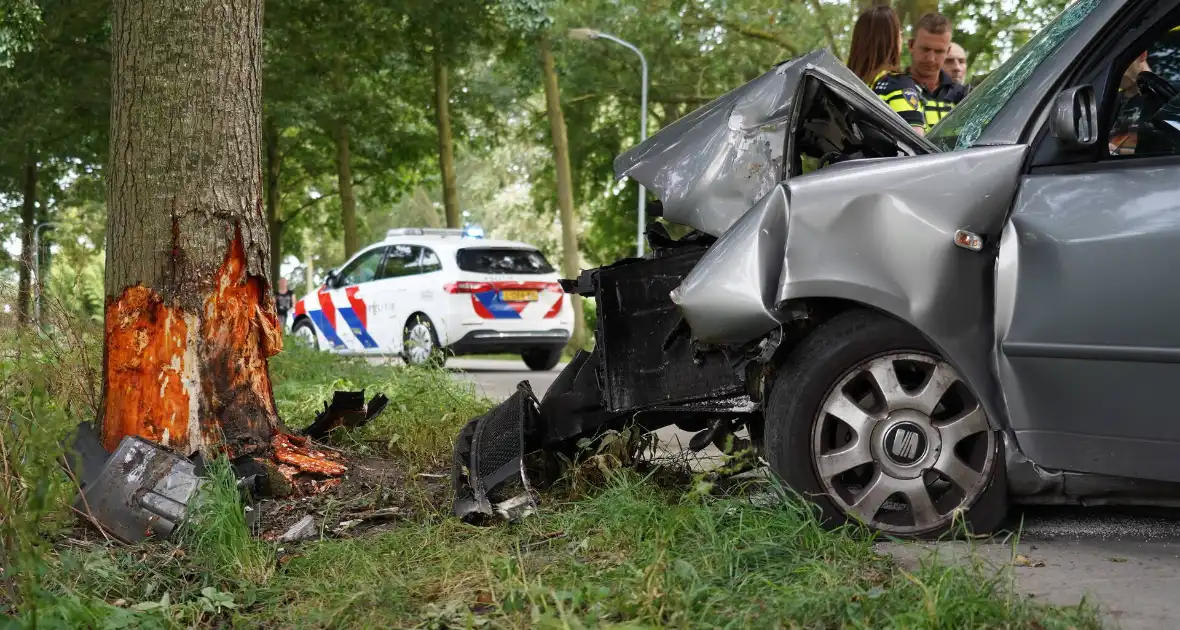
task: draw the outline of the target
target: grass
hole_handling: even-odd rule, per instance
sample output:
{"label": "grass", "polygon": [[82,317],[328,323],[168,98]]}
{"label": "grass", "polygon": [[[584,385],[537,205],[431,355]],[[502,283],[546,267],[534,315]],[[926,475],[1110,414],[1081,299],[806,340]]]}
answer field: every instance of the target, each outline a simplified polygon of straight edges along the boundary
{"label": "grass", "polygon": [[661,488],[633,473],[622,473],[585,501],[547,507],[541,514],[514,527],[480,529],[441,519],[366,539],[324,542],[302,552],[269,587],[280,602],[259,612],[279,625],[302,624],[313,627],[389,627],[692,628],[1068,628],[1097,627],[1091,611],[1083,609],[1047,609],[1008,594],[1004,576],[986,576],[971,566],[930,566],[909,575],[873,551],[871,538],[849,531],[834,533],[822,530],[809,512],[795,503],[761,507],[743,498],[693,498]]}
{"label": "grass", "polygon": [[[382,531],[353,538],[331,538],[292,545],[263,542],[246,528],[240,497],[227,464],[217,459],[194,507],[196,518],[176,542],[123,546],[72,527],[68,505],[74,491],[56,469],[56,437],[89,409],[66,401],[84,391],[94,344],[62,347],[58,338],[0,342],[0,427],[0,554],[0,612],[14,615],[0,626],[119,628],[237,627],[544,628],[1098,628],[1094,609],[1043,606],[1012,593],[1010,577],[970,564],[927,564],[910,573],[873,551],[873,539],[858,529],[824,531],[800,501],[754,502],[746,491],[766,494],[764,485],[703,495],[657,471],[646,476],[625,467],[604,476],[575,471],[577,484],[560,484],[544,495],[539,513],[518,524],[478,528],[450,518],[447,498],[421,489],[417,472],[446,472],[452,439],[462,424],[491,405],[443,371],[372,365],[362,359],[316,353],[291,345],[270,364],[280,415],[296,430],[309,423],[335,389],[364,389],[369,397],[381,391],[392,399],[385,413],[360,431],[332,437],[334,445],[355,456],[390,458],[405,471],[402,490],[416,497],[412,515]],[[36,366],[51,355],[61,357],[50,372]],[[17,343],[32,343],[32,350],[13,353]]]}

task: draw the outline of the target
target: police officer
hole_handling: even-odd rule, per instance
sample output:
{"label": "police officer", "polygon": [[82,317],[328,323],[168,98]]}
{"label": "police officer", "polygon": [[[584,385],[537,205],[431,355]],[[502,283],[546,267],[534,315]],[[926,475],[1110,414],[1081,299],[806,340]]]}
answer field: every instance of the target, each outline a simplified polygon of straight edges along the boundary
{"label": "police officer", "polygon": [[928,130],[940,121],[967,95],[966,86],[955,82],[942,67],[951,47],[952,27],[949,20],[941,14],[934,12],[922,16],[914,26],[909,45],[912,64],[906,71],[918,88],[924,117],[924,126]]}
{"label": "police officer", "polygon": [[899,70],[902,44],[900,22],[895,12],[887,5],[879,5],[862,12],[854,27],[847,66],[867,85],[884,100],[887,105],[920,134],[924,133],[925,121],[922,113],[920,91],[911,77]]}

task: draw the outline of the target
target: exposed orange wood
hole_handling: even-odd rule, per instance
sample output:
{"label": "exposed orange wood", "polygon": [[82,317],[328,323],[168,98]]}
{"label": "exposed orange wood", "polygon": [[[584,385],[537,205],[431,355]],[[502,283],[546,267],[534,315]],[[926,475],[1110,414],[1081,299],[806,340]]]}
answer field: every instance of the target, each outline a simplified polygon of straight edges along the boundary
{"label": "exposed orange wood", "polygon": [[188,327],[182,313],[165,305],[156,293],[145,287],[135,286],[127,289],[106,307],[105,333],[107,350],[104,383],[105,417],[102,429],[103,442],[108,451],[113,451],[125,435],[133,435],[171,446],[183,452],[189,447],[190,395],[182,379],[186,361],[192,361],[194,354],[186,352]]}

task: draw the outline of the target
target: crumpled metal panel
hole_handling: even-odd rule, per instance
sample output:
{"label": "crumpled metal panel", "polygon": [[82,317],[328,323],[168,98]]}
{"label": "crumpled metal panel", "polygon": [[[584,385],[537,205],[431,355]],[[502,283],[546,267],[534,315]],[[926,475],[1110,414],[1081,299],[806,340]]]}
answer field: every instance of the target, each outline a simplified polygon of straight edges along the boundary
{"label": "crumpled metal panel", "polygon": [[616,158],[614,165],[617,178],[628,176],[642,184],[661,200],[664,218],[719,237],[784,178],[784,157],[793,120],[804,96],[800,89],[808,75],[840,90],[857,110],[864,111],[923,151],[935,152],[935,147],[919,137],[836,57],[824,48],[780,64],[759,77],[731,91],[672,124]]}
{"label": "crumpled metal panel", "polygon": [[126,436],[91,483],[84,486],[73,506],[78,512],[89,515],[109,532],[125,542],[136,543],[152,536],[168,538],[185,519],[191,500],[203,482],[197,475],[193,463],[169,450],[135,436]]}
{"label": "crumpled metal panel", "polygon": [[954,245],[954,233],[961,228],[985,236],[985,249],[993,248],[1013,199],[1026,148],[1022,146],[976,148],[960,152],[839,164],[783,183],[752,208],[708,252],[672,295],[697,339],[710,343],[745,344],[766,334],[783,320],[787,301],[809,298],[840,298],[880,309],[914,325],[935,343],[988,403],[989,416],[1000,417],[999,389],[988,369],[993,345],[991,279],[994,257],[991,251],[973,252]]}

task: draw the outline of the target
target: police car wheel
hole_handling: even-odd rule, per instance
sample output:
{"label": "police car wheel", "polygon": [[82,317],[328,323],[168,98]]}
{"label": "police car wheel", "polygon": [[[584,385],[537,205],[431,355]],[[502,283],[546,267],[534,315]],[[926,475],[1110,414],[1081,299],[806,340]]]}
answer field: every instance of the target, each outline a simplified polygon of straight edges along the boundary
{"label": "police car wheel", "polygon": [[305,319],[301,319],[293,325],[292,335],[297,341],[302,343],[315,350],[318,350],[318,340],[313,326],[309,320]]}
{"label": "police car wheel", "polygon": [[765,408],[766,453],[771,467],[789,486],[819,506],[824,524],[835,527],[848,522],[861,522],[882,533],[905,538],[937,537],[947,532],[985,534],[997,529],[1007,513],[1007,484],[1001,435],[992,429],[982,406],[958,373],[919,332],[900,321],[865,310],[847,311],[822,325],[798,345],[779,368]]}
{"label": "police car wheel", "polygon": [[529,369],[533,371],[548,371],[553,369],[560,361],[563,351],[563,347],[557,347],[547,348],[544,347],[527,349],[522,352],[522,359]]}
{"label": "police car wheel", "polygon": [[439,346],[439,341],[432,322],[428,317],[422,314],[415,314],[407,322],[404,329],[402,358],[407,364],[419,366],[441,367],[445,364],[446,358],[444,352]]}

